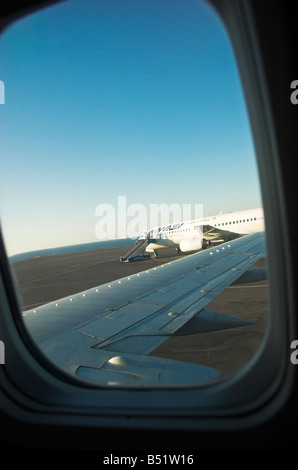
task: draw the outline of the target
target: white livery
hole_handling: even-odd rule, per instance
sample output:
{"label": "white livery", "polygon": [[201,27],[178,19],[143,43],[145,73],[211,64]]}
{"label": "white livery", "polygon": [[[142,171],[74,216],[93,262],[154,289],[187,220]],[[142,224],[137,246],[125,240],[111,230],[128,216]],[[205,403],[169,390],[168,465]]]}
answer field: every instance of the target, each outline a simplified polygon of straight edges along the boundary
{"label": "white livery", "polygon": [[177,223],[156,227],[143,234],[138,240],[147,240],[148,244],[146,248],[146,252],[154,252],[159,249],[167,247],[175,247],[178,252],[184,252],[195,251],[208,246],[213,242],[225,242],[243,235],[252,233],[265,231],[263,208],[254,209],[227,213],[195,220],[185,221]]}

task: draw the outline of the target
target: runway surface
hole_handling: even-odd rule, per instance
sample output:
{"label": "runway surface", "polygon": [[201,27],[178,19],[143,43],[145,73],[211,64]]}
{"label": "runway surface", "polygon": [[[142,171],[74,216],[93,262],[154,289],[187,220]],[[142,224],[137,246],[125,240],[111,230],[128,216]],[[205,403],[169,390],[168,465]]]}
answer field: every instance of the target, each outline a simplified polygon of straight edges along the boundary
{"label": "runway surface", "polygon": [[[232,285],[207,305],[208,310],[221,314],[225,314],[250,321],[250,325],[197,334],[193,334],[195,318],[191,320],[174,335],[154,351],[151,355],[200,364],[216,368],[222,372],[222,377],[237,371],[249,362],[261,345],[267,325],[269,308],[268,297],[268,284],[267,280],[246,284]],[[63,297],[136,273],[179,258],[186,255],[177,255],[174,250],[169,250],[156,259],[126,263],[120,263],[119,258],[131,247],[121,247],[60,255],[39,257],[12,263],[12,272],[18,288],[20,309],[24,311]],[[256,266],[265,266],[266,260],[260,260]]]}

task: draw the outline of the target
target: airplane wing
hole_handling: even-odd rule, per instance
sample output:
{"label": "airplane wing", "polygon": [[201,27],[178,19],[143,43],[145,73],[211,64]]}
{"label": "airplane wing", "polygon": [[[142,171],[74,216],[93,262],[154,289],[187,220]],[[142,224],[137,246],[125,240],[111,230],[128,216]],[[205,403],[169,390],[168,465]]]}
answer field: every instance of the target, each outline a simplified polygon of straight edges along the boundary
{"label": "airplane wing", "polygon": [[29,333],[44,354],[56,365],[78,379],[102,386],[110,385],[155,386],[170,384],[192,384],[216,378],[220,372],[212,368],[148,355],[193,317],[202,318],[202,325],[209,321],[212,329],[212,319],[215,315],[205,309],[206,305],[221,292],[247,272],[265,253],[264,233],[244,236],[216,247],[205,250],[131,276],[122,278],[39,307],[35,309],[24,312],[24,321]]}

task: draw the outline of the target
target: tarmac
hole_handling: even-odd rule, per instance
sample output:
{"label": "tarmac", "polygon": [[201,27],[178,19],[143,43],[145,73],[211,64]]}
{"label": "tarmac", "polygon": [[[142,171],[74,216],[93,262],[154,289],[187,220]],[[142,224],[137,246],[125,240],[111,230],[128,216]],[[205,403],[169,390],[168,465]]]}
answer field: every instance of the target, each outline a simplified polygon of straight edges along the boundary
{"label": "tarmac", "polygon": [[[193,318],[150,355],[210,366],[220,370],[223,377],[239,370],[252,359],[262,344],[268,323],[269,309],[269,289],[267,280],[230,286],[215,299],[208,304],[207,309],[218,314],[225,314],[235,318],[247,320],[249,323],[244,326],[229,327],[229,324],[222,329],[198,333],[196,328],[197,318]],[[20,310],[25,311],[57,299],[130,275],[185,256],[185,254],[178,255],[174,250],[164,250],[162,255],[155,259],[125,263],[120,263],[120,257],[131,247],[121,247],[60,255],[44,256],[16,262],[11,265],[13,277],[18,288]],[[255,266],[266,267],[266,260],[262,259]]]}

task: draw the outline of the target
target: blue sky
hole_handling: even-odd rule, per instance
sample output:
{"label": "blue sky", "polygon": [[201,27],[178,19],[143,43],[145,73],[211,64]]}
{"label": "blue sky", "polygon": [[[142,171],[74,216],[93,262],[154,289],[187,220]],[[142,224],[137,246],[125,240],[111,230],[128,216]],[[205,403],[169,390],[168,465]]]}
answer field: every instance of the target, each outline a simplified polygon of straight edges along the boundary
{"label": "blue sky", "polygon": [[4,33],[0,41],[0,79],[5,83],[5,104],[0,106],[1,171],[0,178],[0,218],[9,254],[43,248],[95,241],[96,207],[102,203],[112,204],[117,212],[117,196],[127,196],[127,205],[138,203],[147,207],[151,204],[203,204],[205,216],[221,212],[259,207],[261,202],[254,150],[241,85],[229,41],[221,23],[211,8],[203,2],[183,0],[109,1],[66,1],[16,22]]}

